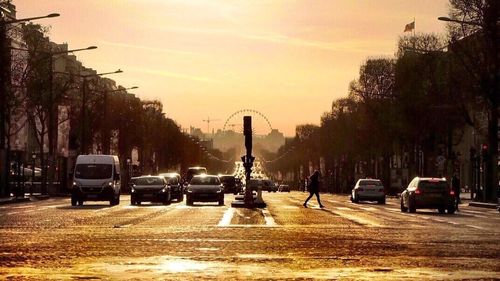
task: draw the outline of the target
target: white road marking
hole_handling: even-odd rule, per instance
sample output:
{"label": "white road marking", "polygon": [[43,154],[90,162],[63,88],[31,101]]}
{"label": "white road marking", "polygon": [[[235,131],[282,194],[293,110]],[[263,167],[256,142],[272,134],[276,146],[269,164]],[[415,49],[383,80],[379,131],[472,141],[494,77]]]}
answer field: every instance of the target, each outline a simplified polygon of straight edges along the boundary
{"label": "white road marking", "polygon": [[277,225],[274,219],[270,213],[267,209],[260,210],[264,216],[265,222],[266,220],[266,225],[272,227]]}
{"label": "white road marking", "polygon": [[235,209],[231,207],[226,210],[222,218],[218,224],[219,227],[226,227],[230,225],[235,212]]}
{"label": "white road marking", "polygon": [[353,221],[357,223],[371,227],[380,227],[384,226],[380,224],[371,220],[365,219],[362,218],[351,214],[348,214],[344,212],[340,212],[336,210],[334,211],[330,211],[336,214],[349,220]]}
{"label": "white road marking", "polygon": [[477,226],[471,225],[465,225],[468,227],[475,228],[473,229],[485,230],[485,228]]}
{"label": "white road marking", "polygon": [[353,209],[348,207],[333,207],[336,209],[340,210],[353,211]]}

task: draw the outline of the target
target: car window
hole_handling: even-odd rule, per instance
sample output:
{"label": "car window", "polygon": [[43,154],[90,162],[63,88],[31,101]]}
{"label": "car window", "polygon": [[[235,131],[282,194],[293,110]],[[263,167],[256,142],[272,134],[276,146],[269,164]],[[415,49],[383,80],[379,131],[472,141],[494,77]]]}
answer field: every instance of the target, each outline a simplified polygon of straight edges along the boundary
{"label": "car window", "polygon": [[374,180],[364,180],[359,182],[359,186],[367,186],[369,185],[382,186],[382,183],[380,181]]}
{"label": "car window", "polygon": [[152,178],[139,178],[131,179],[131,183],[137,185],[162,185],[164,184],[164,180],[160,178],[154,178],[150,177]]}
{"label": "car window", "polygon": [[168,177],[170,178],[166,178],[168,184],[175,185],[179,183],[178,178],[176,177]]}
{"label": "car window", "polygon": [[220,182],[218,177],[193,177],[193,178],[190,182],[191,185],[220,185]]}
{"label": "car window", "polygon": [[423,191],[446,191],[448,187],[447,182],[443,181],[429,181],[423,180],[425,181],[420,181],[417,188]]}

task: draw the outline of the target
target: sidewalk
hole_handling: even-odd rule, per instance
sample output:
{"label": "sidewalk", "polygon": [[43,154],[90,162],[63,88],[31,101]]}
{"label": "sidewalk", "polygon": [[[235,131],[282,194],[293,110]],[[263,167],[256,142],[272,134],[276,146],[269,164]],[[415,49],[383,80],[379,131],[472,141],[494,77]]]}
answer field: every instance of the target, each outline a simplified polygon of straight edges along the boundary
{"label": "sidewalk", "polygon": [[471,200],[470,193],[462,193],[460,194],[461,202],[464,203],[468,204],[469,206],[476,207],[492,209],[496,209],[500,207],[499,204],[492,203],[476,202]]}

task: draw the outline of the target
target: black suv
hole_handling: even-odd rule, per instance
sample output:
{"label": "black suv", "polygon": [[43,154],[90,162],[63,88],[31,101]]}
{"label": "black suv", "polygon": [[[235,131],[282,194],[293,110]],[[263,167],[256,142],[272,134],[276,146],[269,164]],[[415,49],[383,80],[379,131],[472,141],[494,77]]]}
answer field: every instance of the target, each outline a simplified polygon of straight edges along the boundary
{"label": "black suv", "polygon": [[454,193],[450,188],[445,178],[425,178],[415,177],[410,183],[406,189],[402,192],[400,201],[401,207],[401,212],[409,211],[411,213],[416,213],[417,208],[436,209],[441,213],[445,213],[446,210],[450,214],[455,213],[455,207],[454,203],[456,199]]}

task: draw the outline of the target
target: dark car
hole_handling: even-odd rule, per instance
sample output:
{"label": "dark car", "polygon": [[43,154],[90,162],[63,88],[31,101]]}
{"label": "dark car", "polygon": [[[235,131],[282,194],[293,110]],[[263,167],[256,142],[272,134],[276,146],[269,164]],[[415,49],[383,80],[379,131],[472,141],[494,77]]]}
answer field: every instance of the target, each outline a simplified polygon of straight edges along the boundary
{"label": "dark car", "polygon": [[166,180],[168,185],[170,186],[172,198],[177,200],[177,202],[182,202],[183,200],[183,194],[184,192],[180,174],[176,173],[162,173],[158,176],[163,176]]}
{"label": "dark car", "polygon": [[190,183],[191,179],[196,175],[207,174],[207,169],[204,167],[189,167],[186,173],[185,179],[185,183],[186,185]]}
{"label": "dark car", "polygon": [[241,191],[239,185],[237,185],[237,182],[235,176],[231,175],[219,175],[219,178],[224,188],[224,193],[232,193],[236,195],[237,194]]}
{"label": "dark car", "polygon": [[411,213],[415,213],[417,209],[425,208],[428,209],[437,209],[441,213],[447,212],[452,215],[455,211],[454,201],[455,199],[455,194],[450,188],[445,178],[425,178],[415,177],[401,195],[401,211],[404,212],[408,211]]}
{"label": "dark car", "polygon": [[224,196],[223,187],[218,176],[210,175],[198,175],[193,177],[188,186],[186,190],[186,204],[191,205],[195,202],[217,202],[220,206],[224,205]]}
{"label": "dark car", "polygon": [[162,176],[143,176],[139,177],[135,177],[131,178],[130,182],[131,188],[131,205],[140,205],[143,201],[154,202],[160,202],[166,205],[170,204],[172,199],[170,186],[167,184],[167,180]]}

